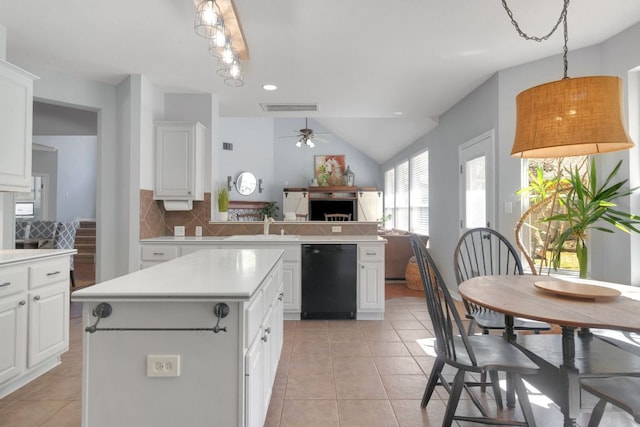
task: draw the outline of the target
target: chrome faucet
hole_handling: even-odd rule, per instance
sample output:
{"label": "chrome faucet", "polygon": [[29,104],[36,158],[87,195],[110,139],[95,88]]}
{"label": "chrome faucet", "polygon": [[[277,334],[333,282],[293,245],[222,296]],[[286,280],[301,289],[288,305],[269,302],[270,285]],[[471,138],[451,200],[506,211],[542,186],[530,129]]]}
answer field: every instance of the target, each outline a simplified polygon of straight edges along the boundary
{"label": "chrome faucet", "polygon": [[276,221],[272,218],[268,217],[265,215],[264,219],[264,223],[263,228],[264,235],[269,235],[269,227],[271,223],[275,222]]}

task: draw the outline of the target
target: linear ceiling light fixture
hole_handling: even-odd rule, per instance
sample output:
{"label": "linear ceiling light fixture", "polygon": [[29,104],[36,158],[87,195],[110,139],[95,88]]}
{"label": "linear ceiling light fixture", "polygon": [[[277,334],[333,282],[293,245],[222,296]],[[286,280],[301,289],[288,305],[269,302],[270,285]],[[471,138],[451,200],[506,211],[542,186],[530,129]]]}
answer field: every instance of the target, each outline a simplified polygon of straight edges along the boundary
{"label": "linear ceiling light fixture", "polygon": [[586,155],[629,149],[634,145],[624,128],[623,122],[622,95],[623,82],[619,77],[607,76],[593,76],[577,78],[567,77],[568,63],[567,57],[568,51],[567,45],[568,39],[567,16],[569,0],[565,0],[560,17],[550,32],[544,37],[529,36],[521,30],[505,0],[501,1],[519,35],[525,39],[540,42],[548,39],[562,23],[564,31],[564,44],[563,49],[564,75],[563,79],[533,87],[518,94],[516,98],[517,113],[515,138],[511,153],[513,157],[532,158],[547,158]]}
{"label": "linear ceiling light fixture", "polygon": [[[244,84],[243,76],[244,70],[239,58],[243,55],[246,60],[246,48],[232,2],[232,0],[196,0],[197,8],[194,30],[198,35],[209,40],[209,53],[218,59],[218,65],[217,74],[224,79],[225,84],[234,87],[238,87]],[[227,25],[230,20],[233,26]],[[240,48],[235,45],[236,41]]]}

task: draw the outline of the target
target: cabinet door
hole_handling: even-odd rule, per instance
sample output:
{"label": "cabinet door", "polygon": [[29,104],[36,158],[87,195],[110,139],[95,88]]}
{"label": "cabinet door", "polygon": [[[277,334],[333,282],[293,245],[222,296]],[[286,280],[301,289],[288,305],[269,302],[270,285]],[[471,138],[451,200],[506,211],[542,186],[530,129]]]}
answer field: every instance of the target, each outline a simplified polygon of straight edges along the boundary
{"label": "cabinet door", "polygon": [[382,218],[383,212],[383,193],[379,191],[362,191],[358,193],[358,214],[357,221],[378,221]]}
{"label": "cabinet door", "polygon": [[0,299],[0,384],[11,378],[20,374],[26,369],[27,325],[27,316],[26,293]]}
{"label": "cabinet door", "polygon": [[283,300],[284,310],[288,312],[300,313],[301,307],[301,300],[300,293],[301,289],[300,280],[300,262],[293,262],[285,261],[283,264]]}
{"label": "cabinet door", "polygon": [[28,349],[28,366],[32,367],[48,358],[68,350],[69,334],[69,285],[67,281],[30,291],[29,294]]}
{"label": "cabinet door", "polygon": [[245,357],[245,427],[262,427],[264,415],[263,412],[263,401],[262,396],[263,384],[263,351],[262,330],[259,334],[250,347]]}
{"label": "cabinet door", "polygon": [[202,156],[201,150],[203,125],[179,122],[180,123],[161,123],[156,125],[156,177],[154,197],[158,199],[166,198],[170,199],[203,200],[201,184],[203,181],[201,177],[203,172],[199,167]]}
{"label": "cabinet door", "polygon": [[283,193],[283,210],[282,208],[283,215],[287,212],[294,212],[298,215],[308,215],[308,210],[309,206],[308,201],[308,193],[300,191],[287,191]]}
{"label": "cabinet door", "polygon": [[0,191],[31,192],[32,138],[32,120],[33,76],[26,72],[0,59]]}
{"label": "cabinet door", "polygon": [[384,310],[384,268],[382,262],[360,263],[360,270],[358,296],[358,310]]}

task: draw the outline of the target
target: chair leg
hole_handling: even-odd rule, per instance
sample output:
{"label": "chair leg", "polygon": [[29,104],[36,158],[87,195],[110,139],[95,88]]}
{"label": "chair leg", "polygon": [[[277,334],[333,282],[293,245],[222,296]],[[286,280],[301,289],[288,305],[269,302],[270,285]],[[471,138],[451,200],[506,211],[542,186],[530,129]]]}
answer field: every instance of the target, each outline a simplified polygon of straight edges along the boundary
{"label": "chair leg", "polygon": [[515,397],[516,391],[514,385],[514,374],[507,371],[506,376],[506,400],[507,408],[514,408],[516,401]]}
{"label": "chair leg", "polygon": [[530,401],[528,397],[528,394],[522,378],[519,374],[512,374],[512,380],[520,405],[525,421],[529,427],[535,427],[536,425]]}
{"label": "chair leg", "polygon": [[465,371],[459,369],[454,378],[453,386],[450,395],[447,405],[445,417],[442,424],[443,427],[449,427],[453,423],[454,417],[461,395],[462,390],[464,385]]}
{"label": "chair leg", "polygon": [[444,366],[444,362],[437,358],[432,368],[426,388],[422,398],[421,407],[424,408],[426,407],[438,382],[439,377],[442,370]]}
{"label": "chair leg", "polygon": [[70,270],[70,276],[71,282],[71,286],[73,287],[77,286],[75,284],[75,280],[74,271],[72,270]]}
{"label": "chair leg", "polygon": [[601,398],[594,408],[592,412],[591,416],[589,420],[588,427],[597,427],[602,419],[605,407],[607,402]]}
{"label": "chair leg", "polygon": [[489,371],[489,375],[491,380],[493,392],[494,392],[494,396],[498,409],[502,410],[503,408],[503,404],[501,396],[501,391],[499,383],[499,379],[498,372],[496,371]]}

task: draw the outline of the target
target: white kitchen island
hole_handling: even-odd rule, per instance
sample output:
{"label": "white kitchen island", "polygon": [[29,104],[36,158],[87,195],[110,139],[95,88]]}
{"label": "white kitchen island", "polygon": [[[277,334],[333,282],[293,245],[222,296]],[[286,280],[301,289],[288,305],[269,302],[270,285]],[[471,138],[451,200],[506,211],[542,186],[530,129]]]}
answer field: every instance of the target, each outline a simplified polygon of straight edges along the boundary
{"label": "white kitchen island", "polygon": [[72,300],[83,302],[84,350],[82,426],[86,427],[127,426],[146,427],[179,426],[263,426],[282,346],[282,249],[204,249],[158,265],[72,293]]}

